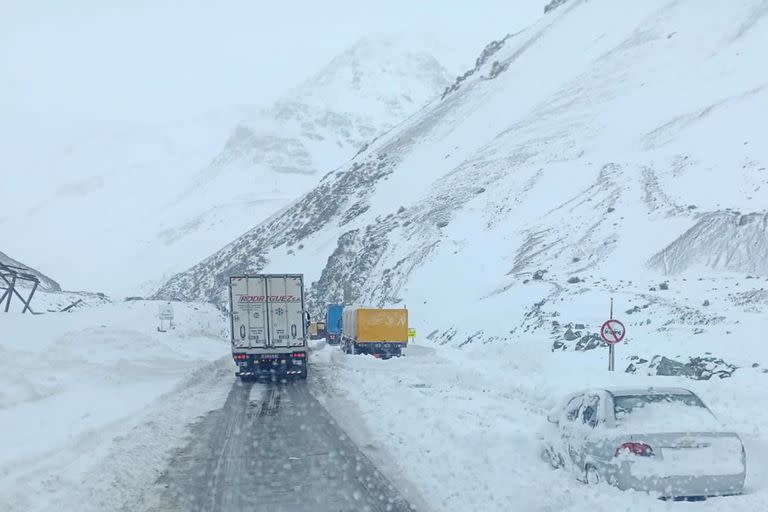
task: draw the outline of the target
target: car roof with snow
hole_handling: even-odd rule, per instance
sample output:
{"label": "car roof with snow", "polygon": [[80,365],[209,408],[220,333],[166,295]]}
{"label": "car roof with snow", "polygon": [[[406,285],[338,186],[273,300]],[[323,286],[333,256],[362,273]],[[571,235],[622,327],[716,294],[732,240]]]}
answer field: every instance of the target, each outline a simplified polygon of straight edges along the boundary
{"label": "car roof with snow", "polygon": [[613,396],[653,395],[660,394],[687,395],[695,394],[692,391],[684,388],[676,387],[608,387],[604,390]]}

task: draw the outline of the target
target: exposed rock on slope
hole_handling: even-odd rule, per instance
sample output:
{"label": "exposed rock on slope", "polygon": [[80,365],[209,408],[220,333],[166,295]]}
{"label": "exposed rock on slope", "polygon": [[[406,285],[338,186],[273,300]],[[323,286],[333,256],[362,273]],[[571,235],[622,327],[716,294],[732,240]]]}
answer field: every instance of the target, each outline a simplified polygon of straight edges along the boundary
{"label": "exposed rock on slope", "polygon": [[671,244],[650,259],[650,265],[666,273],[679,273],[693,266],[708,267],[712,269],[750,274],[768,275],[768,214],[763,212],[744,214],[728,211],[720,211],[703,215],[695,225]]}

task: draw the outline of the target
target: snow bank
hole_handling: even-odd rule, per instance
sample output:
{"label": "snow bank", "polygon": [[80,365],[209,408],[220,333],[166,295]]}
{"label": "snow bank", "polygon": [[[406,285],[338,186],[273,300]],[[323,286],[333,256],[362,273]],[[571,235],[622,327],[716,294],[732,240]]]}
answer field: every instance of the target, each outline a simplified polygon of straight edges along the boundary
{"label": "snow bank", "polygon": [[[760,462],[768,455],[768,398],[762,392],[765,380],[760,372],[745,373],[726,380],[693,381],[680,377],[652,377],[605,371],[605,351],[581,353],[551,353],[547,339],[532,338],[510,344],[469,345],[460,350],[426,343],[409,347],[405,358],[383,361],[364,356],[346,356],[338,351],[323,356],[326,361],[320,369],[329,383],[323,388],[329,407],[335,406],[338,420],[374,459],[389,461],[390,471],[413,483],[434,511],[482,510],[488,512],[514,510],[535,511],[667,511],[671,505],[639,492],[619,490],[605,485],[590,487],[576,481],[574,474],[550,468],[540,457],[539,438],[548,410],[568,392],[604,386],[641,387],[653,385],[689,388],[702,398],[728,430],[737,431],[745,442],[748,463],[747,494],[738,497],[709,500],[696,504],[697,511],[759,510],[768,507],[768,473]],[[354,416],[350,409],[363,415],[362,427],[349,418]],[[355,438],[355,432],[363,433],[362,438]]]}
{"label": "snow bank", "polygon": [[[156,331],[158,303],[141,301],[102,305],[72,312],[40,315],[3,314],[0,318],[0,467],[0,510],[47,510],[55,504],[70,503],[69,510],[80,510],[103,502],[88,494],[96,482],[121,481],[135,483],[128,475],[152,478],[151,462],[161,464],[164,456],[183,437],[185,424],[220,403],[221,387],[211,386],[211,375],[225,378],[218,368],[208,366],[230,352],[224,334],[225,323],[219,311],[209,305],[175,305],[176,329],[163,333]],[[104,489],[112,501],[139,487],[127,485],[122,490]],[[209,383],[190,396],[185,390],[201,382]],[[115,460],[122,451],[125,460]],[[200,375],[200,368],[210,367]]]}

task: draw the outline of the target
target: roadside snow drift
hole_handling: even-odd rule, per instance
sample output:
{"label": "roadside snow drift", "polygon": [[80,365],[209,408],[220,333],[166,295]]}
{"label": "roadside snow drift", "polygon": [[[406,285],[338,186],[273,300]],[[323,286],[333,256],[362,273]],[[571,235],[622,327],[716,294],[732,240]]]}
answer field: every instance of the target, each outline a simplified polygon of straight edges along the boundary
{"label": "roadside snow drift", "polygon": [[214,362],[229,354],[222,315],[209,305],[175,305],[177,329],[162,333],[156,331],[158,302],[132,302],[99,305],[68,313],[52,313],[40,315],[0,313],[0,501],[0,510],[9,511],[60,510],[107,510],[116,503],[131,504],[162,470],[166,455],[185,435],[185,424],[218,405],[228,387],[214,385],[231,376],[231,368]]}
{"label": "roadside snow drift", "polygon": [[[694,382],[682,377],[661,378],[605,372],[605,354],[583,353],[550,353],[548,340],[535,338],[516,344],[471,345],[460,350],[450,347],[436,347],[418,342],[407,349],[405,357],[383,361],[367,356],[344,355],[335,347],[326,347],[312,359],[319,367],[314,376],[321,375],[320,398],[350,435],[390,476],[410,483],[429,505],[424,510],[446,512],[477,510],[488,512],[516,510],[528,512],[582,512],[593,511],[662,512],[694,507],[697,512],[724,512],[768,508],[768,472],[763,462],[768,456],[768,400],[763,392],[766,379],[760,374],[740,374],[731,379]],[[689,504],[664,502],[642,492],[618,490],[605,484],[589,486],[577,480],[573,472],[552,469],[540,456],[547,411],[567,394],[581,389],[608,386],[645,386],[649,385],[685,387],[693,390],[716,415],[723,428],[739,433],[747,452],[747,475],[745,495]],[[717,471],[728,471],[724,461],[699,460],[698,472],[717,467]],[[676,470],[674,464],[646,468],[658,475]],[[654,425],[670,429],[681,421],[670,415],[668,424],[659,418]],[[362,414],[362,425],[355,418]]]}

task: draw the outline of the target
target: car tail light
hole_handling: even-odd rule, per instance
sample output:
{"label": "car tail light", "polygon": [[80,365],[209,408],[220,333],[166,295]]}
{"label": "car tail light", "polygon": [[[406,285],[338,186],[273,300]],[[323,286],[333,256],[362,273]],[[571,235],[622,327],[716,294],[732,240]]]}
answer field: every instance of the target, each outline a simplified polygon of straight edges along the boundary
{"label": "car tail light", "polygon": [[653,449],[647,444],[639,442],[626,442],[621,445],[617,448],[615,452],[615,456],[617,457],[625,453],[640,456],[653,456],[654,454]]}

